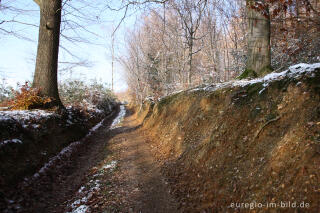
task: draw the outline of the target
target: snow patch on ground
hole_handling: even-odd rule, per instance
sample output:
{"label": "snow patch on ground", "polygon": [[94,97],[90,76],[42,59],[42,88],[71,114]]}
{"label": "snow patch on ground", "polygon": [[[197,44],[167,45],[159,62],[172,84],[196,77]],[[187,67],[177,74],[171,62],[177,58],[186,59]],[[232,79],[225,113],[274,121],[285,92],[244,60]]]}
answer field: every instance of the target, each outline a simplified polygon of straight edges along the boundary
{"label": "snow patch on ground", "polygon": [[19,121],[20,124],[23,125],[27,124],[29,121],[34,120],[48,119],[48,118],[56,116],[57,115],[53,112],[49,112],[44,110],[31,110],[33,111],[27,110],[16,110],[12,111],[0,111],[0,122],[11,120]]}
{"label": "snow patch on ground", "polygon": [[95,131],[100,128],[103,124],[104,120],[103,120],[96,125],[90,129],[89,134]]}
{"label": "snow patch on ground", "polygon": [[[78,212],[90,212],[90,208],[86,205],[88,201],[92,198],[94,193],[98,191],[100,191],[100,180],[91,180],[85,185],[87,186],[83,186],[78,190],[78,194],[82,196],[82,198],[80,199],[75,200],[71,205],[68,205],[71,207],[72,211],[71,213]],[[88,207],[86,208],[84,209],[84,207]],[[80,210],[84,210],[84,211],[80,211]],[[89,189],[86,189],[87,188]]]}
{"label": "snow patch on ground", "polygon": [[77,212],[77,209],[82,206],[87,206],[88,203],[95,193],[101,190],[100,188],[101,186],[101,182],[98,177],[102,175],[108,170],[112,172],[115,169],[117,165],[117,161],[114,160],[110,162],[102,166],[101,169],[95,168],[96,170],[96,174],[92,175],[90,181],[88,181],[85,185],[80,187],[77,194],[78,199],[76,200],[72,203],[68,205],[72,210],[69,213]]}
{"label": "snow patch on ground", "polygon": [[117,165],[117,161],[111,161],[110,163],[103,166],[102,168],[105,169],[111,169],[111,170],[115,169]]}
{"label": "snow patch on ground", "polygon": [[5,140],[0,142],[0,147],[5,145],[8,144],[12,143],[17,144],[22,144],[22,141],[19,139],[11,139],[9,140]]}
{"label": "snow patch on ground", "polygon": [[72,211],[72,213],[88,213],[90,209],[89,208],[88,206],[84,205],[80,205],[80,206]]}
{"label": "snow patch on ground", "polygon": [[78,191],[78,193],[81,193],[85,188],[83,185]]}

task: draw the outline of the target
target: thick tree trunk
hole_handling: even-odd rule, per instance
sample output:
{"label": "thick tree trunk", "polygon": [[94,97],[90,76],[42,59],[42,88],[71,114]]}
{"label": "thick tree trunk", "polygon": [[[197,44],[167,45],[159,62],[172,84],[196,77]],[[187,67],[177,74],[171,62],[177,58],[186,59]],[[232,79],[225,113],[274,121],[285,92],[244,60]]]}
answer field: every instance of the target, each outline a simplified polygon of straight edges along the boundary
{"label": "thick tree trunk", "polygon": [[60,36],[61,12],[62,0],[34,0],[39,5],[40,9],[40,20],[39,35],[37,55],[35,73],[33,83],[33,88],[40,88],[41,94],[49,97],[54,99],[55,105],[62,105],[59,97],[58,88],[57,78],[58,62],[59,42]]}
{"label": "thick tree trunk", "polygon": [[248,33],[248,48],[247,59],[246,70],[243,77],[253,77],[262,76],[272,71],[271,64],[270,34],[270,15],[268,9],[265,11],[260,11],[252,8],[252,4],[257,0],[247,0],[248,27],[249,32]]}

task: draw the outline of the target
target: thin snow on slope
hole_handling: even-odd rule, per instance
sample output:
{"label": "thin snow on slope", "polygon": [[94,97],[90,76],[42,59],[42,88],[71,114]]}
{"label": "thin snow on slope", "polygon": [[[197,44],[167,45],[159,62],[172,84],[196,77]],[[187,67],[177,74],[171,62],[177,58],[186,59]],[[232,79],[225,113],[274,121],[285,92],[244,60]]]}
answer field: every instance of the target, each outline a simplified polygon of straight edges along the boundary
{"label": "thin snow on slope", "polygon": [[106,120],[104,118],[103,120],[89,130],[89,132],[86,137],[87,137],[91,136],[93,132],[94,132],[102,126],[104,121]]}
{"label": "thin snow on slope", "polygon": [[37,120],[50,117],[56,115],[54,112],[50,112],[43,110],[31,110],[33,111],[27,110],[15,110],[13,111],[0,111],[0,123],[1,121],[14,120],[21,120],[23,124],[24,123],[27,121],[32,120]]}
{"label": "thin snow on slope", "polygon": [[63,158],[66,157],[70,156],[72,152],[72,150],[80,144],[80,141],[78,141],[71,143],[71,144],[63,149],[62,150],[59,154],[50,159],[49,162],[44,165],[38,172],[33,175],[34,178],[36,178],[40,177],[41,174],[43,174],[57,162]]}
{"label": "thin snow on slope", "polygon": [[235,80],[227,82],[214,84],[207,85],[203,87],[198,87],[190,90],[191,92],[196,91],[202,90],[203,91],[217,91],[215,90],[231,87],[244,87],[251,84],[259,83],[263,83],[263,86],[266,87],[272,82],[281,80],[285,78],[291,78],[296,79],[302,76],[303,75],[308,76],[312,76],[315,70],[320,68],[320,63],[310,64],[306,64],[302,63],[290,67],[288,70],[278,73],[274,72],[267,75],[261,78],[250,80]]}
{"label": "thin snow on slope", "polygon": [[100,128],[103,124],[104,120],[104,119],[96,125],[90,129],[90,132],[93,132]]}

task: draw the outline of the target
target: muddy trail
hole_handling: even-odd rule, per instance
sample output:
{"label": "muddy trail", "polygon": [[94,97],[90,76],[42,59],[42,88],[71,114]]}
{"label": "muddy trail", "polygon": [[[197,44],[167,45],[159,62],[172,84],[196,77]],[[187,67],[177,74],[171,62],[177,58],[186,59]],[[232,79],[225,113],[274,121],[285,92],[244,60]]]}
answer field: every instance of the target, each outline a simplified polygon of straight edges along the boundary
{"label": "muddy trail", "polygon": [[5,213],[18,212],[75,212],[79,213],[90,212],[177,212],[177,204],[170,194],[169,187],[161,174],[159,165],[150,151],[147,136],[140,129],[138,122],[131,117],[132,113],[121,106],[119,111],[111,115],[99,124],[83,139],[68,146],[49,162],[37,173],[31,177],[27,178],[12,192],[7,195]]}

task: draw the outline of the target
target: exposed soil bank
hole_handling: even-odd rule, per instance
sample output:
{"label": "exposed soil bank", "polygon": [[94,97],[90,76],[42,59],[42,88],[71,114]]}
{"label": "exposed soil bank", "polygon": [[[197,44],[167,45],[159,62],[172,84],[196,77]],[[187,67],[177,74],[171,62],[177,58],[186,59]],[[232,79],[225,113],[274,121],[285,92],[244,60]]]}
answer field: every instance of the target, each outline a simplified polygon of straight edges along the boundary
{"label": "exposed soil bank", "polygon": [[[320,69],[316,68],[310,74],[302,72],[298,75],[284,74],[285,77],[275,78],[267,83],[259,81],[253,81],[249,83],[237,82],[230,84],[194,89],[166,97],[153,106],[148,100],[140,114],[140,120],[148,115],[143,124],[144,131],[150,134],[150,144],[153,148],[153,152],[162,164],[162,173],[166,175],[175,197],[180,203],[180,212],[230,212],[239,211],[247,212],[251,207],[234,209],[236,203],[260,204],[252,209],[256,212],[319,212],[320,206]],[[293,208],[293,203],[300,207]],[[288,207],[290,200],[292,208]]]}

